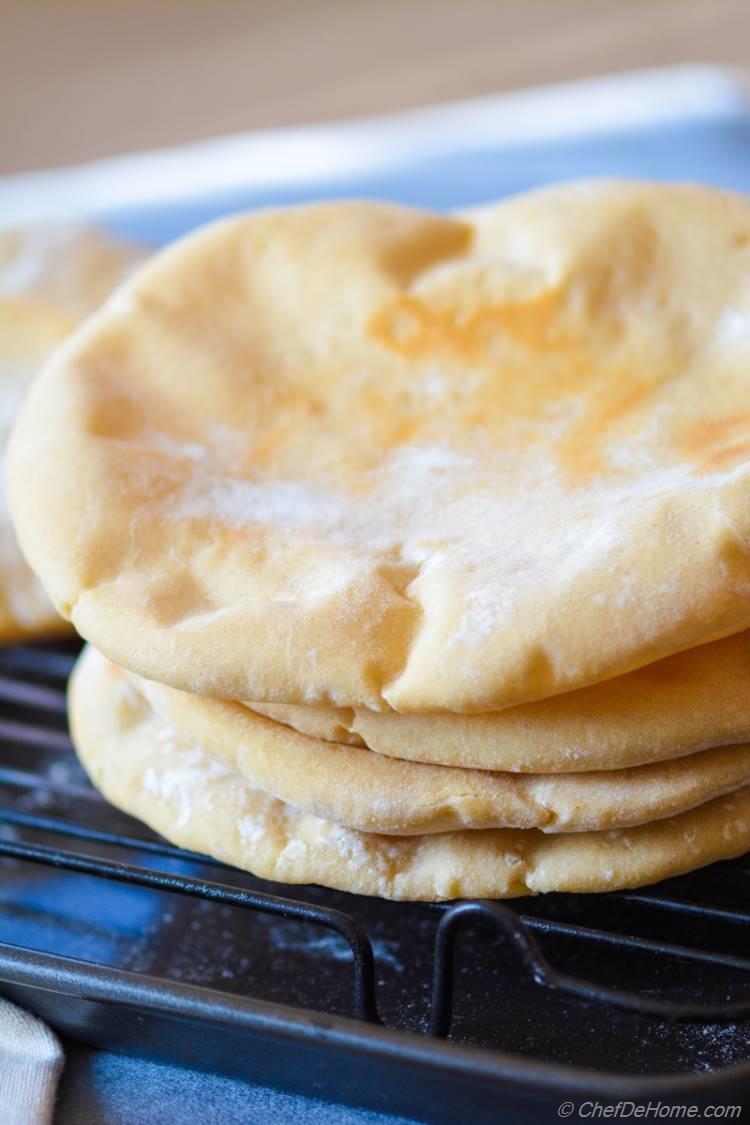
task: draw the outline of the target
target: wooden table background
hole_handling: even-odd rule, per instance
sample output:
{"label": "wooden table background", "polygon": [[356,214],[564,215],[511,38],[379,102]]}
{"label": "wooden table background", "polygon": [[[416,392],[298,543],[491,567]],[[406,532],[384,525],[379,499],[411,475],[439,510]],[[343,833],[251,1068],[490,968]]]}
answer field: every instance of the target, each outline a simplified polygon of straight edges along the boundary
{"label": "wooden table background", "polygon": [[581,76],[686,61],[713,61],[750,67],[750,0],[128,0],[0,0],[0,173],[71,163],[110,154],[182,142],[235,131],[386,111]]}

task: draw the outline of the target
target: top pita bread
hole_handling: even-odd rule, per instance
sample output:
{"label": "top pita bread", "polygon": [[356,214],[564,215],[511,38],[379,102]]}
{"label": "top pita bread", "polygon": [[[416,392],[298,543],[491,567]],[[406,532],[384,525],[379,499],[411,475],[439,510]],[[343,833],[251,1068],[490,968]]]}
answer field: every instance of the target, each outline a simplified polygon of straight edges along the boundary
{"label": "top pita bread", "polygon": [[26,404],[11,444],[11,502],[22,545],[59,609],[112,660],[144,675],[190,691],[240,699],[469,712],[503,708],[594,683],[750,626],[750,199],[697,187],[601,182],[540,192],[456,218],[374,203],[344,203],[257,214],[216,224],[160,254],[51,361]]}
{"label": "top pita bread", "polygon": [[5,502],[2,474],[2,456],[15,415],[32,380],[55,347],[107,297],[139,258],[135,250],[86,225],[55,224],[0,230],[0,641],[55,632],[71,628],[56,614],[41,585],[20,554]]}

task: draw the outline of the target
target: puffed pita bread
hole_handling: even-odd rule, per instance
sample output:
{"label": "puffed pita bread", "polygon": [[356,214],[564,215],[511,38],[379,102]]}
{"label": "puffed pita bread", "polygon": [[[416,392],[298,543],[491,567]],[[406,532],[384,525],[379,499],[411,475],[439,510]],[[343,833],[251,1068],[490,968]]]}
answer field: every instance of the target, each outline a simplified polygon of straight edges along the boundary
{"label": "puffed pita bread", "polygon": [[10,500],[23,549],[60,611],[111,659],[149,678],[219,698],[484,713],[588,685],[750,627],[750,198],[699,187],[601,181],[538,192],[455,218],[372,202],[326,204],[253,214],[214,224],[159,254],[51,361],[26,402],[10,448]]}
{"label": "puffed pita bread", "polygon": [[488,828],[538,828],[550,832],[572,832],[627,827],[674,815],[750,783],[750,743],[709,750],[661,764],[619,770],[567,775],[497,773],[423,764],[382,756],[367,749],[310,738],[234,703],[184,693],[127,673],[128,679],[162,719],[205,753],[240,773],[250,785],[298,809],[361,831],[402,835]]}
{"label": "puffed pita bread", "polygon": [[247,707],[311,736],[335,742],[368,747],[381,754],[407,760],[468,768],[539,773],[565,773],[620,769],[671,759],[713,747],[750,741],[750,634],[745,632],[675,655],[622,676],[578,691],[485,715],[431,714],[401,715],[397,713],[318,706],[251,703]]}
{"label": "puffed pita bread", "polygon": [[52,634],[70,630],[70,625],[55,612],[42,586],[21,556],[5,501],[3,454],[14,418],[32,380],[56,346],[113,291],[139,257],[134,249],[90,227],[76,224],[56,224],[0,230],[0,641]]}
{"label": "puffed pita bread", "polygon": [[637,886],[743,853],[750,845],[750,786],[675,817],[623,831],[549,835],[532,829],[480,830],[405,837],[361,833],[299,811],[254,789],[237,773],[184,738],[155,713],[118,668],[101,660],[90,649],[78,666],[69,689],[72,733],[81,760],[94,782],[114,804],[142,820],[176,844],[219,858],[264,878],[293,883],[318,883],[337,889],[397,899],[439,900],[466,897],[508,897],[546,891],[591,892]]}

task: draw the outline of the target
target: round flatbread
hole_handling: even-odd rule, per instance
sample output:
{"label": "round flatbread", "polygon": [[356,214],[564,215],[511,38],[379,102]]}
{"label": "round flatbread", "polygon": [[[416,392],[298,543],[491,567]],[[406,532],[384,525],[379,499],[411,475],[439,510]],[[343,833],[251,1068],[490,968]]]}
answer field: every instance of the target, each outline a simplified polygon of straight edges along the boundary
{"label": "round flatbread", "polygon": [[629,768],[696,753],[707,748],[750,741],[750,634],[744,632],[673,656],[622,676],[587,688],[497,712],[474,716],[443,713],[402,715],[395,712],[299,705],[251,703],[246,706],[307,735],[338,743],[365,746],[381,754],[407,760],[474,769],[553,774]]}
{"label": "round flatbread", "polygon": [[24,560],[18,547],[5,500],[3,458],[8,435],[30,383],[56,346],[111,293],[141,256],[133,249],[88,226],[58,224],[0,230],[0,641],[53,634],[70,630],[70,624],[56,613],[41,584]]}
{"label": "round flatbread", "polygon": [[237,704],[184,693],[127,673],[135,688],[180,735],[242,775],[252,785],[298,809],[361,831],[402,835],[488,828],[537,828],[550,832],[572,832],[627,827],[680,813],[750,782],[750,744],[727,746],[663,763],[622,770],[553,775],[498,773],[430,765],[383,756],[366,749],[308,737]]}
{"label": "round flatbread", "polygon": [[358,832],[294,809],[252,787],[238,772],[209,755],[160,718],[122,672],[90,650],[79,663],[70,686],[71,731],[81,760],[94,782],[112,802],[179,845],[215,857],[267,879],[291,883],[318,883],[342,890],[390,898],[440,900],[466,897],[508,897],[545,891],[602,891],[638,886],[743,853],[750,845],[750,785],[675,817],[623,831],[550,835],[531,829],[465,831],[405,837]]}
{"label": "round flatbread", "polygon": [[259,213],[210,226],[161,253],[52,360],[24,406],[10,449],[11,503],[21,543],[59,610],[116,663],[181,689],[224,698],[420,711],[485,712],[594,684],[750,625],[750,198],[706,188],[602,181],[539,192],[456,218],[372,202],[327,204]]}

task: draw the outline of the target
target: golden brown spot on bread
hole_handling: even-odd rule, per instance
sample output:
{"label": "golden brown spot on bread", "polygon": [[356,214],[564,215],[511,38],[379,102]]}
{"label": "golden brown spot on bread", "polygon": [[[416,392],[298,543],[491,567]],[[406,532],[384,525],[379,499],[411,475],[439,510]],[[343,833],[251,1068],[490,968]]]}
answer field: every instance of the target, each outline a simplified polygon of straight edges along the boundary
{"label": "golden brown spot on bread", "polygon": [[732,439],[738,430],[742,431],[750,425],[750,413],[744,412],[710,420],[702,420],[692,425],[686,432],[684,440],[685,447],[690,450],[700,451],[706,448]]}
{"label": "golden brown spot on bread", "polygon": [[640,383],[633,386],[621,394],[617,394],[616,389],[614,394],[602,402],[597,412],[596,425],[604,427],[615,422],[646,398],[653,388],[653,384],[647,383]]}
{"label": "golden brown spot on bread", "polygon": [[557,445],[555,451],[568,484],[574,486],[582,485],[601,469],[603,450],[609,431],[648,396],[655,384],[639,382],[620,394],[617,381],[613,387],[606,386],[592,400],[581,419],[568,430],[565,436]]}
{"label": "golden brown spot on bread", "polygon": [[700,461],[697,467],[698,472],[708,472],[727,467],[745,458],[750,452],[750,437],[722,447],[711,452]]}
{"label": "golden brown spot on bread", "polygon": [[[466,426],[506,432],[513,419],[538,417],[539,399],[562,401],[583,394],[583,410],[554,448],[565,481],[572,486],[582,485],[601,469],[602,453],[612,427],[625,422],[654,389],[673,374],[667,368],[630,386],[592,343],[570,327],[564,289],[547,289],[530,299],[484,306],[472,312],[460,312],[456,307],[436,308],[412,295],[401,295],[381,309],[369,324],[369,331],[382,345],[409,360],[435,357],[462,361],[491,370],[491,377],[474,391],[459,410]],[[554,395],[550,397],[550,364],[554,369]],[[512,345],[501,354],[496,346],[503,341]],[[611,288],[611,279],[605,274],[605,289]]]}
{"label": "golden brown spot on bread", "polygon": [[730,465],[750,452],[750,413],[743,412],[713,419],[698,421],[687,428],[680,442],[681,449],[695,463],[698,472],[710,472]]}
{"label": "golden brown spot on bread", "polygon": [[466,315],[461,315],[456,310],[433,308],[412,295],[400,295],[390,302],[372,318],[368,327],[368,334],[390,350],[409,358],[423,357],[432,353],[449,354],[475,362],[485,357],[487,348],[496,335],[504,335],[531,351],[547,351],[571,346],[572,342],[566,335],[559,321],[560,296],[557,290],[546,290],[532,299],[486,306]]}

